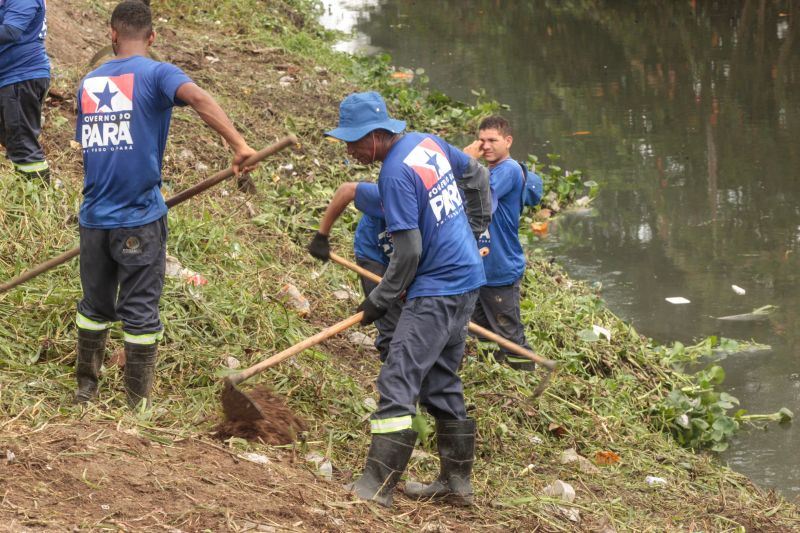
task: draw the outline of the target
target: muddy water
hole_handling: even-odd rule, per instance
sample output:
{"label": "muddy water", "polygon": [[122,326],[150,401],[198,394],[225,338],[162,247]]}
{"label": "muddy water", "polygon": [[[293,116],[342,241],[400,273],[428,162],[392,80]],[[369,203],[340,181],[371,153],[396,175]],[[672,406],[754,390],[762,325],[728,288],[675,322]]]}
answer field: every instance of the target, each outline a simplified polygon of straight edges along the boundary
{"label": "muddy water", "polygon": [[[663,342],[689,342],[712,335],[755,340],[773,347],[767,352],[731,355],[721,362],[728,374],[724,386],[751,413],[773,412],[785,406],[799,416],[792,425],[742,432],[722,459],[763,486],[777,489],[792,498],[800,495],[800,237],[800,6],[787,1],[669,2],[626,3],[595,1],[568,3],[557,1],[510,2],[467,0],[325,0],[324,24],[356,33],[339,47],[348,51],[389,52],[397,65],[425,68],[433,87],[460,99],[474,99],[471,89],[485,88],[488,95],[510,105],[515,127],[513,155],[561,153],[566,167],[582,169],[603,188],[589,216],[563,216],[548,240],[533,245],[545,248],[576,277],[600,283],[609,306],[641,332]],[[766,321],[722,322],[715,317],[749,312],[767,304],[779,307]],[[673,306],[664,299],[681,295],[691,303]],[[734,283],[747,291],[743,296],[732,291]]]}

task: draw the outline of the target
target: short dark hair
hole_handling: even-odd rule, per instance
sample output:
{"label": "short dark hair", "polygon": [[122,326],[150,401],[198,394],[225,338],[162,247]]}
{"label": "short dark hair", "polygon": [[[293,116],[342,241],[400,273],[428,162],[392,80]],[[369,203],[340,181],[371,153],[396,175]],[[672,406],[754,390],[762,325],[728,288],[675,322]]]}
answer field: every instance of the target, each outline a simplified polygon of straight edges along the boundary
{"label": "short dark hair", "polygon": [[119,33],[123,38],[129,38],[146,39],[153,31],[151,11],[149,7],[149,1],[145,2],[141,0],[125,0],[116,6],[111,17],[111,27]]}
{"label": "short dark hair", "polygon": [[490,129],[496,129],[501,135],[506,136],[512,135],[512,131],[510,123],[507,119],[499,115],[492,115],[482,120],[479,126],[479,131]]}

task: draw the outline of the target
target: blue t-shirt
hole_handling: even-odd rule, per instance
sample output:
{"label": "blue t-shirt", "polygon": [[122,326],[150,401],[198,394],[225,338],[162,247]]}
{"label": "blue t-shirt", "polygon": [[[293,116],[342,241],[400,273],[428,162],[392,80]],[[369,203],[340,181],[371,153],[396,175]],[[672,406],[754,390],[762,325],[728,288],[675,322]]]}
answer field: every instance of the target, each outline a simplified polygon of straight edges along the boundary
{"label": "blue t-shirt", "polygon": [[478,248],[489,248],[489,254],[483,257],[483,267],[486,274],[486,285],[490,287],[499,287],[512,284],[520,278],[525,270],[525,254],[519,241],[519,219],[522,208],[522,169],[514,159],[506,159],[491,169],[492,201],[497,201],[497,208],[492,215],[492,221],[488,228],[478,239]]}
{"label": "blue t-shirt", "polygon": [[22,32],[19,39],[15,42],[0,44],[0,87],[2,87],[27,80],[41,78],[50,78],[50,62],[45,50],[45,41],[47,29],[44,0],[0,0],[0,24],[10,26]]}
{"label": "blue t-shirt", "polygon": [[464,210],[462,197],[456,183],[456,177],[462,176],[471,159],[459,149],[432,135],[411,131],[393,145],[382,165],[378,183],[388,231],[392,233],[419,228],[422,242],[422,253],[415,278],[408,289],[408,298],[462,294],[482,286],[485,282],[482,262]]}
{"label": "blue t-shirt", "polygon": [[387,265],[389,264],[389,257],[393,250],[390,233],[386,230],[386,225],[378,185],[374,183],[357,183],[354,202],[355,207],[363,213],[356,229],[354,241],[354,252],[357,257],[364,258]]}
{"label": "blue t-shirt", "polygon": [[86,76],[81,82],[78,93],[78,115],[76,127],[76,137],[83,147],[84,171],[84,198],[80,212],[80,224],[86,227],[103,229],[140,226],[158,219],[166,214],[167,208],[160,191],[162,161],[168,134],[173,105],[184,105],[175,97],[179,86],[192,81],[178,67],[139,56],[110,60]]}
{"label": "blue t-shirt", "polygon": [[490,181],[492,189],[493,201],[497,200],[497,206],[493,213],[492,220],[487,230],[478,238],[478,248],[489,248],[489,254],[483,257],[483,261],[487,286],[501,286],[510,285],[520,278],[524,272],[526,259],[519,238],[519,221],[521,212],[523,188],[523,178],[521,166],[514,160],[509,158],[490,169]]}

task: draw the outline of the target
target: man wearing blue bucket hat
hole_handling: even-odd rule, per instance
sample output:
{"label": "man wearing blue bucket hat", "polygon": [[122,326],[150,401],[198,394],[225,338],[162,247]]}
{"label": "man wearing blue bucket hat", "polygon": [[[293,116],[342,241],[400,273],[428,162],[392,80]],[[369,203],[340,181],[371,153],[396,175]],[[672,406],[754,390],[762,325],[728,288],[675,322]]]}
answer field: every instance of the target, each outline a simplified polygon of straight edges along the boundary
{"label": "man wearing blue bucket hat", "polygon": [[417,401],[437,419],[437,437],[442,469],[434,491],[425,497],[446,498],[454,504],[471,505],[473,497],[470,478],[474,456],[475,421],[466,417],[461,380],[457,374],[463,355],[468,323],[475,304],[478,290],[485,282],[482,262],[475,240],[488,226],[491,219],[491,199],[488,171],[465,153],[434,135],[412,132],[402,134],[406,123],[390,118],[380,94],[367,92],[349,95],[340,105],[339,127],[325,134],[346,142],[348,154],[363,164],[382,162],[378,185],[387,230],[391,235],[394,250],[382,281],[358,307],[364,314],[363,325],[381,318],[404,291],[407,297],[376,384],[381,398],[371,421],[372,440],[363,475],[353,486],[356,496],[391,507],[393,490],[409,461],[418,434],[411,427]]}

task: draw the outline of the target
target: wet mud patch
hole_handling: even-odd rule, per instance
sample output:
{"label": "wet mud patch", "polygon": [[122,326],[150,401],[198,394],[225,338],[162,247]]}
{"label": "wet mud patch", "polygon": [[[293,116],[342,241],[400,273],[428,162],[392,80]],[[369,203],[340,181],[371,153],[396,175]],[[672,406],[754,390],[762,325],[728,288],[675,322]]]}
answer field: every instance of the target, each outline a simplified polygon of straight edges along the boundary
{"label": "wet mud patch", "polygon": [[299,433],[307,429],[305,421],[295,415],[280,397],[276,396],[267,387],[258,387],[245,393],[266,417],[261,420],[251,421],[227,420],[214,427],[214,436],[222,441],[232,437],[237,437],[252,441],[273,445],[289,444],[295,441]]}

